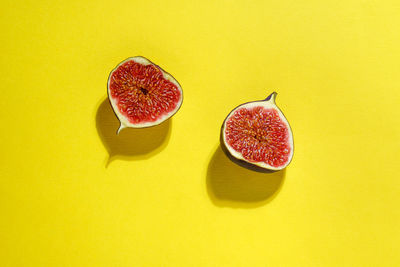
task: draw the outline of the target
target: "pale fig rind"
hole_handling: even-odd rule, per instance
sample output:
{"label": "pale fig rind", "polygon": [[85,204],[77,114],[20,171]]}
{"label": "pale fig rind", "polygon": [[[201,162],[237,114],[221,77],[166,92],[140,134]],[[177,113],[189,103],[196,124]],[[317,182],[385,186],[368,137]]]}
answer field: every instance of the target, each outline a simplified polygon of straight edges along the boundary
{"label": "pale fig rind", "polygon": [[[228,115],[225,119],[221,127],[220,136],[220,141],[222,149],[225,153],[232,161],[241,166],[255,171],[262,172],[273,172],[281,170],[287,167],[290,163],[293,157],[294,148],[294,144],[292,131],[290,125],[288,121],[282,112],[276,104],[275,101],[277,93],[273,91],[265,100],[249,102],[240,105],[233,109]],[[248,108],[255,107],[260,106],[267,108],[271,108],[277,111],[281,120],[286,126],[288,130],[288,143],[291,149],[286,163],[280,166],[276,167],[273,166],[264,162],[256,161],[257,162],[246,160],[241,153],[233,149],[228,143],[226,139],[225,132],[227,120],[239,109],[244,108]]]}
{"label": "pale fig rind", "polygon": [[[175,78],[170,74],[164,70],[159,66],[146,58],[141,56],[137,56],[128,58],[120,63],[110,72],[107,83],[107,92],[109,101],[112,107],[115,114],[120,122],[120,126],[117,131],[118,135],[122,129],[127,128],[143,128],[150,127],[158,125],[172,117],[180,108],[182,104],[183,100],[183,91],[181,86]],[[133,61],[140,64],[145,65],[152,65],[159,69],[163,75],[163,78],[171,82],[176,86],[180,93],[180,97],[178,102],[175,108],[171,111],[159,117],[156,121],[136,123],[133,123],[128,120],[124,114],[122,114],[117,105],[117,100],[112,97],[110,90],[110,84],[111,78],[114,72],[122,65],[129,61]]]}

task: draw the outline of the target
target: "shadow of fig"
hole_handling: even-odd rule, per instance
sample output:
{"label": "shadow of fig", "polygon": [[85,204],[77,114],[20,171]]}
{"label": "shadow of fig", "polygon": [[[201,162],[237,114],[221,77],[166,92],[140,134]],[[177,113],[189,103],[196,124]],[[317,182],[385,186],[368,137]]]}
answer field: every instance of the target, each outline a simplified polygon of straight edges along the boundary
{"label": "shadow of fig", "polygon": [[262,206],[274,199],[281,188],[284,181],[286,170],[269,173],[263,173],[249,170],[238,165],[231,161],[225,154],[220,146],[218,146],[208,166],[206,182],[208,194],[211,200],[216,206],[236,208],[253,208]]}

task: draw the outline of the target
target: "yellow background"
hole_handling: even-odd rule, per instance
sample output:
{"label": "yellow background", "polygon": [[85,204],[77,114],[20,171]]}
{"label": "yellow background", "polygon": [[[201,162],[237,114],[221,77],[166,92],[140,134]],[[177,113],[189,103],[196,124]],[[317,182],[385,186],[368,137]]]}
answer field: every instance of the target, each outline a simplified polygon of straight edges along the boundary
{"label": "yellow background", "polygon": [[[129,1],[10,1],[1,1],[1,99],[0,266],[400,266],[400,182],[399,178],[400,138],[400,47],[400,5],[398,1],[356,0],[336,1]],[[294,159],[285,171],[273,174],[260,174],[245,170],[229,162],[219,149],[219,130],[225,116],[238,104],[264,98],[274,90],[278,92],[277,102],[291,123],[295,144]],[[124,130],[119,137],[115,136],[118,123],[106,100],[106,82],[110,71],[123,59],[136,55],[146,56],[172,74],[182,85],[184,92],[183,107],[169,122],[147,130]]]}

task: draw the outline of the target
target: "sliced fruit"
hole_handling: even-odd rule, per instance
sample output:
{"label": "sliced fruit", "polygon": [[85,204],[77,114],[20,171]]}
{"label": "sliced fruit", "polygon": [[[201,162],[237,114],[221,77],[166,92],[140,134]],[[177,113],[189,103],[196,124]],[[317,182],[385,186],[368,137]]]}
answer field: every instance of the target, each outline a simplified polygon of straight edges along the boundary
{"label": "sliced fruit", "polygon": [[241,165],[259,171],[275,171],[283,169],[289,164],[293,156],[293,135],[289,123],[281,111],[276,105],[275,100],[277,93],[274,92],[264,100],[246,103],[239,106],[231,111],[223,123],[221,130],[221,141],[222,147],[227,154],[232,160]]}
{"label": "sliced fruit", "polygon": [[168,73],[144,57],[139,56],[129,58],[118,64],[116,68],[111,71],[108,80],[108,96],[113,109],[120,122],[120,126],[117,132],[118,133],[123,129],[128,127],[135,128],[142,128],[157,125],[168,119],[178,111],[182,103],[183,97],[182,89],[178,82]]}

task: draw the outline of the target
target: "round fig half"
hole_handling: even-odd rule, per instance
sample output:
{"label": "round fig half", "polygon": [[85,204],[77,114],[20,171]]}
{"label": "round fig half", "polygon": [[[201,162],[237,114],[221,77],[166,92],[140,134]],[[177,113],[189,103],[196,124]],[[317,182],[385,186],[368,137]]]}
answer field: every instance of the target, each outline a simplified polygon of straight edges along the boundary
{"label": "round fig half", "polygon": [[275,100],[277,93],[274,92],[264,100],[246,103],[239,106],[232,110],[227,117],[224,122],[221,129],[221,143],[223,149],[232,160],[242,166],[258,171],[276,171],[284,169],[290,162],[293,156],[293,135],[289,123],[281,111],[276,105]]}
{"label": "round fig half", "polygon": [[182,103],[183,97],[182,89],[178,82],[168,73],[161,68],[144,57],[139,56],[129,58],[120,63],[110,73],[107,84],[109,100],[116,115],[120,121],[120,125],[117,134],[123,129],[128,127],[135,128],[141,128],[155,126],[165,121],[175,114],[179,109]]}

